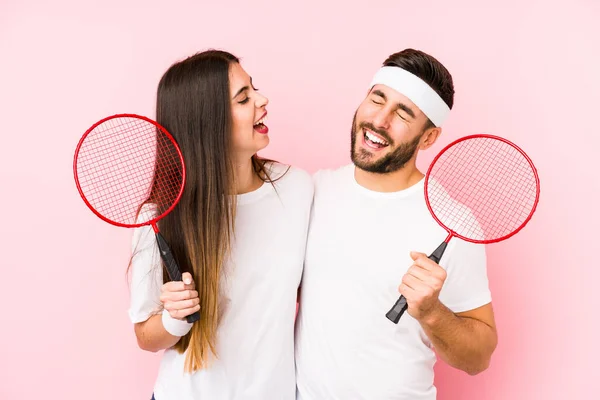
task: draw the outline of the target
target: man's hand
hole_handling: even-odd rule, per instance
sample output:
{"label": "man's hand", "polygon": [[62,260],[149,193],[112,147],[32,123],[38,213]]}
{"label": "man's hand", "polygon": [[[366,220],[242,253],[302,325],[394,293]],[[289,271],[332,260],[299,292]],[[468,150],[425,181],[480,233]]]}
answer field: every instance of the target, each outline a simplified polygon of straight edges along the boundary
{"label": "man's hand", "polygon": [[404,276],[398,290],[407,300],[408,307],[407,311],[411,316],[419,321],[424,320],[437,310],[441,304],[439,301],[439,294],[446,279],[446,271],[436,263],[428,258],[426,254],[411,251],[410,255],[414,262],[407,272]]}

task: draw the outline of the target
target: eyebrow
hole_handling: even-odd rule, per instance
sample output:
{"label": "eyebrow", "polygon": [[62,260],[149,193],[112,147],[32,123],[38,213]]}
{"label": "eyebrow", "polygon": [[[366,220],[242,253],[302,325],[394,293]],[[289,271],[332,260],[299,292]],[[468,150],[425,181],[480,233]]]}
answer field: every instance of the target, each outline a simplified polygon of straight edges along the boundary
{"label": "eyebrow", "polygon": [[[250,88],[249,86],[245,86],[238,90],[238,92],[232,97],[235,98],[242,93]],[[250,85],[252,85],[253,87],[252,81],[252,77],[250,77]]]}
{"label": "eyebrow", "polygon": [[[397,108],[402,110],[407,113],[410,117],[415,118],[416,118],[415,114],[412,109],[408,106],[402,103],[397,103]],[[374,89],[372,93],[382,98],[387,102],[387,98],[383,92],[377,89]]]}
{"label": "eyebrow", "polygon": [[249,90],[249,86],[245,86],[243,87],[232,97],[235,98],[245,91],[248,90]]}

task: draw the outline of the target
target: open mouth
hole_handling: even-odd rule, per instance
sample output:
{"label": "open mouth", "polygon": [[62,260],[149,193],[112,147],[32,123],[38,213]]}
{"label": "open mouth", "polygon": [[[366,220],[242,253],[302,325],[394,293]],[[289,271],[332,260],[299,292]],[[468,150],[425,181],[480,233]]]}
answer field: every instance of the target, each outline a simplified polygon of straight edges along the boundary
{"label": "open mouth", "polygon": [[389,146],[389,143],[379,136],[370,131],[364,129],[363,132],[366,145],[374,149],[381,149],[386,147]]}
{"label": "open mouth", "polygon": [[267,113],[265,113],[261,119],[260,119],[254,124],[254,128],[257,132],[262,133],[268,133],[268,127],[266,126],[266,122],[267,118],[266,117]]}

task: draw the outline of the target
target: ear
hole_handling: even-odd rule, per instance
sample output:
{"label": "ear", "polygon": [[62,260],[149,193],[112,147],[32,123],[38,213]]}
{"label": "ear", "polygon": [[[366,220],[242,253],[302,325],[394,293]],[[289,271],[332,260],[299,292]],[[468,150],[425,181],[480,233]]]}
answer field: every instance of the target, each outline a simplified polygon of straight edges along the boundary
{"label": "ear", "polygon": [[421,150],[425,150],[429,148],[436,142],[442,131],[442,127],[434,127],[427,130],[426,131],[423,135],[422,139],[421,140],[420,148]]}

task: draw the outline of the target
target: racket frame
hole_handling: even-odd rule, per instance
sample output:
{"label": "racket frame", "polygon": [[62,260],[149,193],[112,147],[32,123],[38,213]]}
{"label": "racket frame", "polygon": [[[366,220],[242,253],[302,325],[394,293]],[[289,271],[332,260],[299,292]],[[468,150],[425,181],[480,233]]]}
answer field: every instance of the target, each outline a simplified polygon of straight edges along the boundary
{"label": "racket frame", "polygon": [[[468,242],[482,244],[486,244],[499,242],[509,238],[519,232],[531,219],[537,207],[540,193],[540,185],[538,173],[531,159],[520,147],[506,139],[498,136],[486,134],[475,134],[462,137],[445,146],[436,156],[432,161],[426,173],[424,185],[424,192],[427,208],[437,223],[448,232],[449,236],[446,238],[445,242],[449,241],[451,237],[457,237]],[[487,138],[501,141],[511,146],[521,153],[522,156],[526,159],[530,166],[534,175],[536,182],[536,195],[534,203],[528,216],[517,229],[504,236],[497,238],[483,240],[471,239],[457,233],[444,225],[436,215],[431,206],[428,195],[428,184],[433,168],[438,160],[447,150],[461,142],[479,138]]]}
{"label": "racket frame", "polygon": [[[82,199],[89,209],[98,217],[106,222],[116,226],[128,228],[135,228],[148,225],[152,225],[154,231],[157,232],[156,223],[161,219],[172,211],[178,203],[183,193],[186,181],[186,170],[184,160],[180,149],[177,143],[171,134],[166,129],[156,122],[146,117],[135,114],[116,114],[102,119],[93,125],[83,134],[76,147],[73,164],[73,169],[76,185],[79,193]],[[163,213],[145,222],[136,224],[126,224],[111,220],[98,212],[88,201],[80,185],[77,168],[77,161],[81,147],[89,134],[98,126],[112,119],[117,118],[133,118],[140,119],[152,124],[157,128],[171,141],[174,146],[182,166],[181,174],[182,178],[179,193],[171,206]]]}

